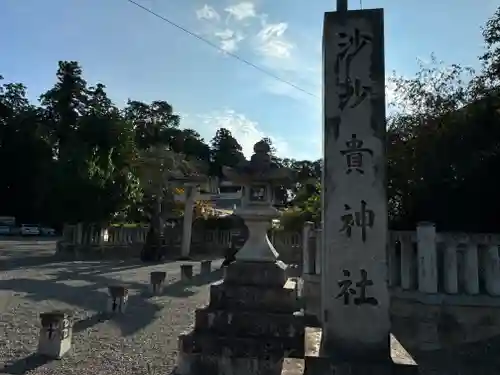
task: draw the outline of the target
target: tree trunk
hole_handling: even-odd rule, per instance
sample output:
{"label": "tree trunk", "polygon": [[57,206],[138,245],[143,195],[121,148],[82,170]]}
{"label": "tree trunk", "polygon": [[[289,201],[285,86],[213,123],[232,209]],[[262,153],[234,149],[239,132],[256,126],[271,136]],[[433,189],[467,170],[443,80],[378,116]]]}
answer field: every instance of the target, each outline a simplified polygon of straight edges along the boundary
{"label": "tree trunk", "polygon": [[157,194],[157,198],[155,208],[149,224],[149,229],[146,238],[146,240],[141,253],[141,260],[146,261],[160,261],[163,256],[162,247],[162,243],[163,235],[162,231],[161,206],[161,196]]}

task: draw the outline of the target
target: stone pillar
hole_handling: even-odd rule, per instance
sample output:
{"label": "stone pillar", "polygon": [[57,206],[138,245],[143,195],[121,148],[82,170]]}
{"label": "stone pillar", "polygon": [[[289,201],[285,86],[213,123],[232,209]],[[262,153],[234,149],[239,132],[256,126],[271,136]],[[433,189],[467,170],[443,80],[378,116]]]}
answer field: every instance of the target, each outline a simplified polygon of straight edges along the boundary
{"label": "stone pillar", "polygon": [[323,218],[324,222],[323,241],[324,252],[322,276],[324,309],[323,314],[323,330],[321,350],[324,355],[355,361],[386,359],[390,358],[389,339],[390,327],[386,253],[388,228],[385,168],[385,91],[383,13],[381,9],[325,13],[323,34],[324,100],[323,108],[324,120]]}
{"label": "stone pillar", "polygon": [[302,261],[303,266],[302,274],[313,274],[315,273],[314,269],[316,268],[314,264],[315,260],[315,249],[311,249],[309,245],[310,243],[309,238],[311,233],[314,229],[314,222],[305,222],[302,233],[302,252],[303,256]]}
{"label": "stone pillar", "polygon": [[413,258],[412,256],[413,252],[413,246],[412,239],[410,235],[401,235],[399,238],[401,249],[400,248],[401,258],[401,286],[403,290],[410,290],[414,287],[413,282],[412,262]]}
{"label": "stone pillar", "polygon": [[434,223],[426,222],[421,222],[417,224],[417,242],[418,264],[417,268],[418,270],[418,288],[420,292],[427,293],[437,293],[438,289],[437,267],[436,246],[436,231]]}
{"label": "stone pillar", "polygon": [[454,294],[458,294],[458,264],[457,249],[457,245],[454,241],[450,241],[445,244],[444,263],[443,271],[444,273],[444,287],[446,293]]}
{"label": "stone pillar", "polygon": [[212,261],[210,260],[205,260],[200,262],[200,274],[205,275],[207,275],[211,273],[212,272],[212,268],[211,267]]}
{"label": "stone pillar", "polygon": [[129,292],[127,287],[122,285],[108,286],[109,297],[108,300],[107,312],[112,314],[117,313],[124,313],[128,302]]}
{"label": "stone pillar", "polygon": [[162,293],[166,278],[166,272],[162,271],[155,271],[150,273],[150,285],[151,293],[157,295],[155,294],[160,294]]}
{"label": "stone pillar", "polygon": [[82,223],[78,223],[75,228],[76,233],[75,234],[74,239],[74,243],[77,245],[81,245],[83,242],[83,225]]}
{"label": "stone pillar", "polygon": [[180,266],[181,274],[181,280],[182,282],[189,281],[193,278],[193,265],[187,264],[185,264]]}
{"label": "stone pillar", "polygon": [[191,239],[192,233],[193,211],[194,204],[197,193],[196,185],[185,185],[185,205],[183,221],[182,241],[181,250],[181,256],[184,258],[188,258],[190,254]]}
{"label": "stone pillar", "polygon": [[500,263],[499,248],[497,244],[488,247],[484,265],[485,273],[485,279],[486,289],[489,294],[493,296],[500,296]]}
{"label": "stone pillar", "polygon": [[72,318],[69,312],[63,311],[53,311],[40,314],[41,324],[40,335],[38,345],[38,353],[49,358],[60,359],[71,349],[72,333]]}
{"label": "stone pillar", "polygon": [[468,243],[466,247],[465,254],[464,271],[465,285],[465,289],[467,294],[474,295],[479,294],[479,272],[478,249],[477,244],[472,243]]}

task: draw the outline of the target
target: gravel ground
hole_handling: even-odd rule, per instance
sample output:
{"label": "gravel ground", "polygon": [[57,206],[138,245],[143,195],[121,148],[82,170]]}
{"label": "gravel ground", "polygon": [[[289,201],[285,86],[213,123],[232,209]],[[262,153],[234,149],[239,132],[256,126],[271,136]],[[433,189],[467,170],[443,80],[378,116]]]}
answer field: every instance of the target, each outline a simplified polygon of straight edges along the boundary
{"label": "gravel ground", "polygon": [[[119,371],[124,374],[169,374],[175,366],[177,351],[177,337],[183,332],[192,328],[194,310],[208,302],[208,284],[220,278],[220,272],[214,272],[207,278],[195,278],[189,286],[179,284],[179,262],[174,262],[148,266],[133,261],[57,261],[50,256],[54,251],[54,241],[0,241],[0,374],[87,374],[114,375]],[[71,309],[74,313],[74,327],[72,351],[61,360],[45,362],[35,355],[39,331],[39,313],[54,309]],[[107,286],[117,280],[129,285],[130,296],[126,314],[106,321],[97,315],[106,308]],[[167,271],[167,286],[162,296],[151,297],[146,294],[150,271]],[[199,274],[199,262],[190,262],[195,265],[194,274]],[[215,260],[213,269],[221,262]]]}
{"label": "gravel ground", "polygon": [[[208,284],[220,278],[220,272],[213,272],[211,277],[195,278],[191,284],[185,286],[179,282],[181,261],[148,266],[136,261],[59,261],[54,258],[55,240],[4,239],[0,243],[0,374],[99,374],[103,375],[116,373],[145,375],[170,374],[176,364],[177,348],[177,337],[183,332],[191,329],[194,322],[193,311],[208,302]],[[71,309],[74,314],[74,327],[72,351],[61,360],[47,362],[35,355],[39,331],[39,313],[55,309]],[[98,314],[106,308],[107,286],[118,280],[128,285],[130,290],[130,298],[126,313],[107,321]],[[149,272],[158,270],[167,271],[167,286],[162,296],[151,297],[148,292]],[[318,330],[308,329],[307,355],[317,355],[320,334]],[[289,375],[303,374],[303,360],[287,359],[282,373]],[[398,353],[401,346],[393,342],[393,356],[408,359],[407,353]],[[199,273],[199,262],[181,262],[194,264],[194,275]],[[219,260],[213,263],[213,268],[218,268]]]}

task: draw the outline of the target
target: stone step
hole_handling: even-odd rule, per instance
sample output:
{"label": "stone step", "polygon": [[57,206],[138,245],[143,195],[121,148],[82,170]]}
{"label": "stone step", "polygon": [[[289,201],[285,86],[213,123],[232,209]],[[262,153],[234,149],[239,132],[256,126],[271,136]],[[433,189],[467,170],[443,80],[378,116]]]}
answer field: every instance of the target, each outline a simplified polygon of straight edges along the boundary
{"label": "stone step", "polygon": [[303,316],[297,316],[290,313],[273,313],[261,312],[221,310],[209,308],[197,310],[195,314],[195,330],[198,332],[203,332],[221,335],[238,336],[254,336],[259,337],[263,336],[280,338],[297,338],[303,341],[305,336],[305,324]]}
{"label": "stone step", "polygon": [[322,375],[326,374],[345,375],[498,375],[499,372],[498,365],[480,362],[462,363],[455,362],[449,363],[445,360],[441,360],[437,359],[433,361],[419,360],[417,364],[403,364],[390,361],[378,363],[358,361],[356,363],[332,361],[331,359],[323,357],[314,357],[306,356],[304,375]]}
{"label": "stone step", "polygon": [[223,282],[225,281],[220,281],[210,285],[210,301],[209,306],[214,309],[244,310],[278,312],[294,312],[300,309],[299,302],[296,297],[296,293],[294,289],[281,287],[277,288],[266,288],[257,286],[243,285],[230,285]]}
{"label": "stone step", "polygon": [[[346,375],[419,375],[419,370],[418,366],[414,365],[397,364],[389,361],[380,363],[346,362],[332,362],[329,358],[321,357],[307,357],[305,359],[305,366],[304,375],[321,375],[325,374]],[[434,375],[441,374],[441,373],[437,373]]]}
{"label": "stone step", "polygon": [[214,356],[236,357],[277,358],[281,357],[298,358],[304,358],[305,337],[282,338],[260,336],[256,337],[218,336],[210,334],[193,331],[179,336],[179,350],[183,353],[190,353]]}
{"label": "stone step", "polygon": [[177,375],[192,375],[196,374],[213,375],[254,375],[258,374],[273,375],[281,375],[284,367],[283,358],[262,358],[215,356],[196,353],[180,353],[177,367],[175,373]]}

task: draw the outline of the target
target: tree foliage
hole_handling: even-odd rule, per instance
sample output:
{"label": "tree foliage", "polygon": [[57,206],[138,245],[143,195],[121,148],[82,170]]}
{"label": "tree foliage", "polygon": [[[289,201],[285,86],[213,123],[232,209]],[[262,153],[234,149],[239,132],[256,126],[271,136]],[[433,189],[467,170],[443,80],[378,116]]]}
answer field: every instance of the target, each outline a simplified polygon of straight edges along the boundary
{"label": "tree foliage", "polygon": [[[119,108],[108,96],[102,83],[89,84],[84,78],[82,68],[77,61],[62,61],[58,63],[54,86],[41,95],[37,104],[28,100],[25,85],[0,79],[0,163],[3,177],[0,181],[1,207],[0,215],[13,215],[23,222],[38,222],[59,227],[66,222],[106,222],[117,219],[135,221],[153,217],[159,195],[165,208],[173,200],[168,181],[172,176],[198,174],[222,177],[222,166],[235,166],[245,159],[241,145],[228,129],[220,128],[208,143],[195,130],[182,128],[180,117],[168,101],[158,100],[148,103],[130,99],[124,108]],[[419,220],[430,220],[436,222],[440,230],[498,231],[500,178],[496,172],[500,169],[500,7],[486,23],[482,31],[485,44],[485,51],[479,58],[479,71],[455,65],[446,66],[433,56],[430,62],[422,65],[414,77],[393,77],[394,105],[387,120],[387,174],[391,227],[412,229]],[[271,138],[264,138],[271,147],[273,162],[296,171],[296,178],[291,186],[278,187],[276,193],[292,223],[307,220],[320,221],[320,199],[322,160],[298,160],[277,157]]]}

